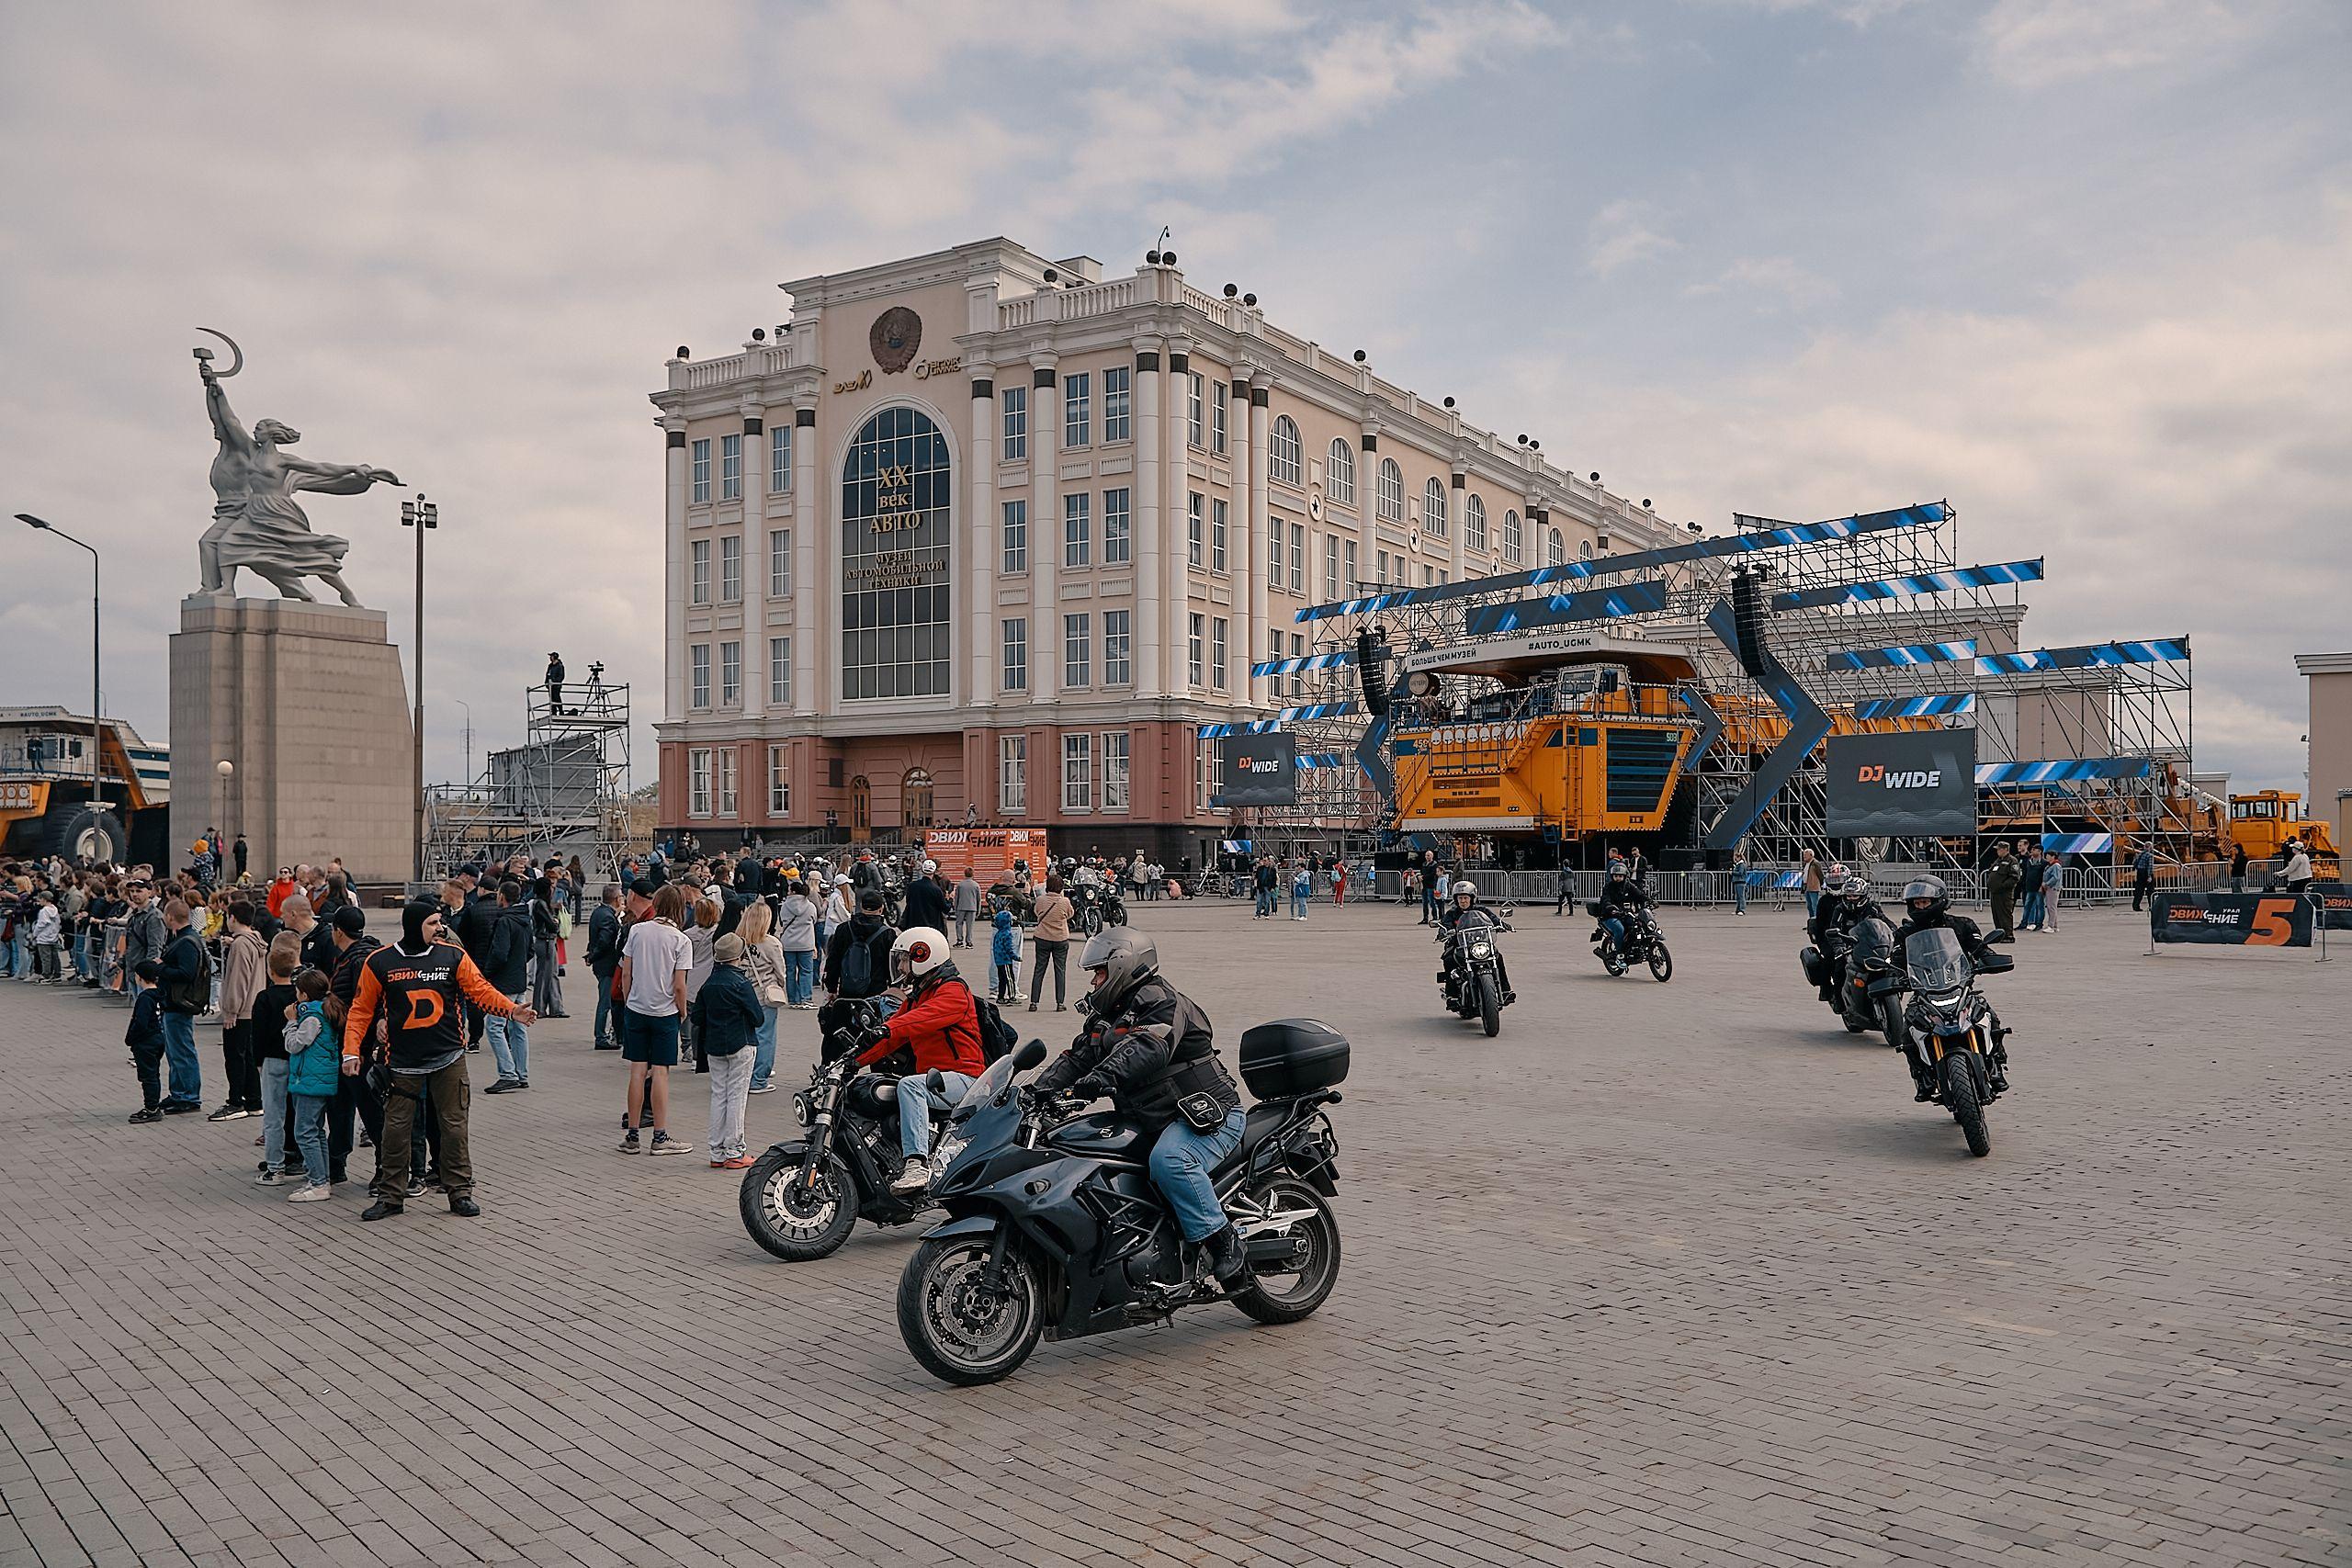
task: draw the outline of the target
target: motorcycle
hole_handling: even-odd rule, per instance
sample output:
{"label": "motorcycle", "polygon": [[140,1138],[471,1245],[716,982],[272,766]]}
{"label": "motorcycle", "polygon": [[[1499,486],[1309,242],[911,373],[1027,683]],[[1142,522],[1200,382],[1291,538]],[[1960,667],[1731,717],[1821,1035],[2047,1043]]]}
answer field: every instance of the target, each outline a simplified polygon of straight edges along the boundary
{"label": "motorcycle", "polygon": [[1913,932],[1905,944],[1905,960],[1913,998],[1905,1018],[1905,1051],[1917,1086],[1949,1111],[1960,1125],[1972,1156],[1983,1158],[1992,1147],[1984,1112],[2005,1088],[2006,1029],[1974,986],[1977,975],[2008,972],[2015,961],[2007,954],[1991,954],[1980,964],[1973,964],[1952,931],[1940,927]]}
{"label": "motorcycle", "polygon": [[1463,1019],[1477,1019],[1489,1039],[1499,1033],[1500,1010],[1515,998],[1502,985],[1495,934],[1514,929],[1507,922],[1483,909],[1475,909],[1451,930],[1441,931],[1437,939],[1445,951],[1438,976],[1446,1010]]}
{"label": "motorcycle", "polygon": [[1858,922],[1848,934],[1838,987],[1840,1017],[1848,1032],[1859,1033],[1879,1029],[1891,1049],[1903,1048],[1903,993],[1908,988],[1904,965],[1894,952],[1893,926],[1878,916],[1869,916]]}
{"label": "motorcycle", "polygon": [[[1673,973],[1673,958],[1650,908],[1645,905],[1625,910],[1618,918],[1625,931],[1622,943],[1603,924],[1595,931],[1596,952],[1609,975],[1621,977],[1635,964],[1645,964],[1657,982],[1668,983]],[[1598,922],[1603,919],[1600,900],[1589,901],[1588,910]]]}
{"label": "motorcycle", "polygon": [[1089,936],[1098,933],[1107,926],[1118,926],[1129,923],[1126,909],[1115,892],[1106,886],[1080,884],[1070,888],[1069,895],[1073,904],[1072,925]]}
{"label": "motorcycle", "polygon": [[[827,1258],[845,1243],[860,1217],[882,1226],[911,1224],[931,1205],[928,1197],[911,1203],[890,1193],[889,1185],[904,1168],[894,1080],[857,1067],[855,1052],[879,1036],[881,1014],[870,1002],[849,1003],[849,1021],[829,1036],[808,1088],[796,1093],[794,1105],[803,1129],[799,1136],[775,1144],[745,1171],[739,1193],[741,1217],[750,1236],[772,1255],[794,1262]],[[948,1113],[934,1108],[931,1115],[934,1149]]]}
{"label": "motorcycle", "polygon": [[998,1382],[1019,1367],[1044,1336],[1061,1340],[1168,1320],[1179,1307],[1224,1300],[1262,1324],[1296,1323],[1317,1310],[1337,1282],[1340,1236],[1328,1200],[1336,1194],[1337,1139],[1324,1107],[1340,1102],[1349,1043],[1323,1023],[1302,1020],[1260,1024],[1241,1038],[1241,1076],[1256,1100],[1238,1146],[1212,1174],[1217,1191],[1244,1244],[1253,1276],[1229,1295],[1184,1240],[1146,1169],[1150,1149],[1144,1131],[1114,1111],[1083,1114],[1064,1097],[1035,1094],[1014,1080],[1045,1059],[1044,1043],[1034,1040],[990,1066],[969,1090],[939,1149],[945,1168],[933,1188],[951,1220],[929,1233],[906,1266],[896,1296],[900,1334],[916,1360],[943,1382],[967,1385]]}

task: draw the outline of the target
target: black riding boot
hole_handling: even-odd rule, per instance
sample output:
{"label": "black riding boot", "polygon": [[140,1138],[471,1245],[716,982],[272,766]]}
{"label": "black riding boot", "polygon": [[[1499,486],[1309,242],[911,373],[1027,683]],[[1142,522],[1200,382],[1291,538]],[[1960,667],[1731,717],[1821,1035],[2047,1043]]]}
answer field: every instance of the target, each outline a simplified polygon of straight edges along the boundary
{"label": "black riding boot", "polygon": [[1202,1244],[1207,1255],[1211,1269],[1222,1287],[1230,1294],[1246,1288],[1253,1281],[1245,1248],[1234,1226],[1229,1224],[1204,1239]]}

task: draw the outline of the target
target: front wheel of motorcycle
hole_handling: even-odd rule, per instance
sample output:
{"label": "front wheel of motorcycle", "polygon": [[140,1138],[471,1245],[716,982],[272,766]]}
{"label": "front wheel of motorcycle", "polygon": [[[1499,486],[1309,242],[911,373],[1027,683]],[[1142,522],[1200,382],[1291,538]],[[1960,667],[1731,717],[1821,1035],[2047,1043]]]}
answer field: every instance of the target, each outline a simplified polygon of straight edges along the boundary
{"label": "front wheel of motorcycle", "polygon": [[1497,981],[1483,977],[1476,982],[1478,988],[1478,1009],[1481,1024],[1486,1037],[1494,1038],[1499,1033],[1499,999]]}
{"label": "front wheel of motorcycle", "polygon": [[802,1182],[800,1152],[773,1147],[745,1171],[738,1199],[747,1233],[770,1254],[791,1262],[823,1258],[839,1249],[854,1231],[857,1217],[857,1193],[847,1168],[837,1155],[827,1155],[809,1182]]}
{"label": "front wheel of motorcycle", "polygon": [[1982,1158],[1990,1153],[1991,1145],[1983,1106],[1979,1100],[1973,1066],[1967,1051],[1953,1051],[1943,1059],[1943,1072],[1946,1104],[1962,1128],[1971,1155]]}
{"label": "front wheel of motorcycle", "polygon": [[1336,1220],[1325,1198],[1303,1179],[1285,1174],[1246,1194],[1246,1205],[1263,1214],[1306,1210],[1312,1213],[1293,1222],[1284,1237],[1294,1243],[1290,1256],[1281,1261],[1260,1262],[1252,1258],[1253,1283],[1230,1298],[1236,1306],[1261,1324],[1278,1325],[1298,1322],[1313,1314],[1331,1293],[1340,1271],[1341,1247]]}
{"label": "front wheel of motorcycle", "polygon": [[1888,995],[1881,998],[1881,1030],[1890,1048],[1900,1050],[1904,1047],[1904,1011],[1899,995]]}
{"label": "front wheel of motorcycle", "polygon": [[957,1235],[924,1242],[907,1264],[897,1292],[897,1311],[902,1337],[911,1354],[933,1375],[950,1383],[968,1386],[998,1382],[1017,1369],[1035,1348],[1044,1329],[1043,1287],[1037,1268],[1023,1247],[1008,1247],[994,1285],[986,1278],[992,1239],[986,1235]]}
{"label": "front wheel of motorcycle", "polygon": [[1668,982],[1672,977],[1673,963],[1669,951],[1661,943],[1653,945],[1648,957],[1648,966],[1655,979],[1660,983]]}

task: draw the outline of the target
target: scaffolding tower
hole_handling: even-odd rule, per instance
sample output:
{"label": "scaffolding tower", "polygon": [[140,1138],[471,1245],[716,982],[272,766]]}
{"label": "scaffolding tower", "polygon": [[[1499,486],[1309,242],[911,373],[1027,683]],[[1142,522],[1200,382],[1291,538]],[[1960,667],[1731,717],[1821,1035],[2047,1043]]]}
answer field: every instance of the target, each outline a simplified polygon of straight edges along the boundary
{"label": "scaffolding tower", "polygon": [[578,855],[598,876],[616,875],[628,841],[632,734],[629,687],[593,682],[553,688],[535,685],[526,692],[526,742],[492,752],[474,780],[428,787],[425,862],[428,876],[445,878],[461,866],[500,860],[519,852],[539,857],[557,852]]}

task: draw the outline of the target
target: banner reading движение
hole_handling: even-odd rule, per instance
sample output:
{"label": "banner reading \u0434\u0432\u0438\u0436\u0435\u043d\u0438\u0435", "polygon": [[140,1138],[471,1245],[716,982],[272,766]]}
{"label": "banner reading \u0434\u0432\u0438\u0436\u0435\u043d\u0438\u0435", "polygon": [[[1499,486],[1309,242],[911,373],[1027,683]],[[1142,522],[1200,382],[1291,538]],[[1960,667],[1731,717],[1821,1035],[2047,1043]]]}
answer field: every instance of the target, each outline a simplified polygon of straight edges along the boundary
{"label": "banner reading \u0434\u0432\u0438\u0436\u0435\u043d\u0438\u0435", "polygon": [[2151,904],[2151,939],[2157,943],[2309,947],[2313,942],[2313,906],[2307,900],[2284,894],[2196,894],[2166,893],[2155,895]]}

